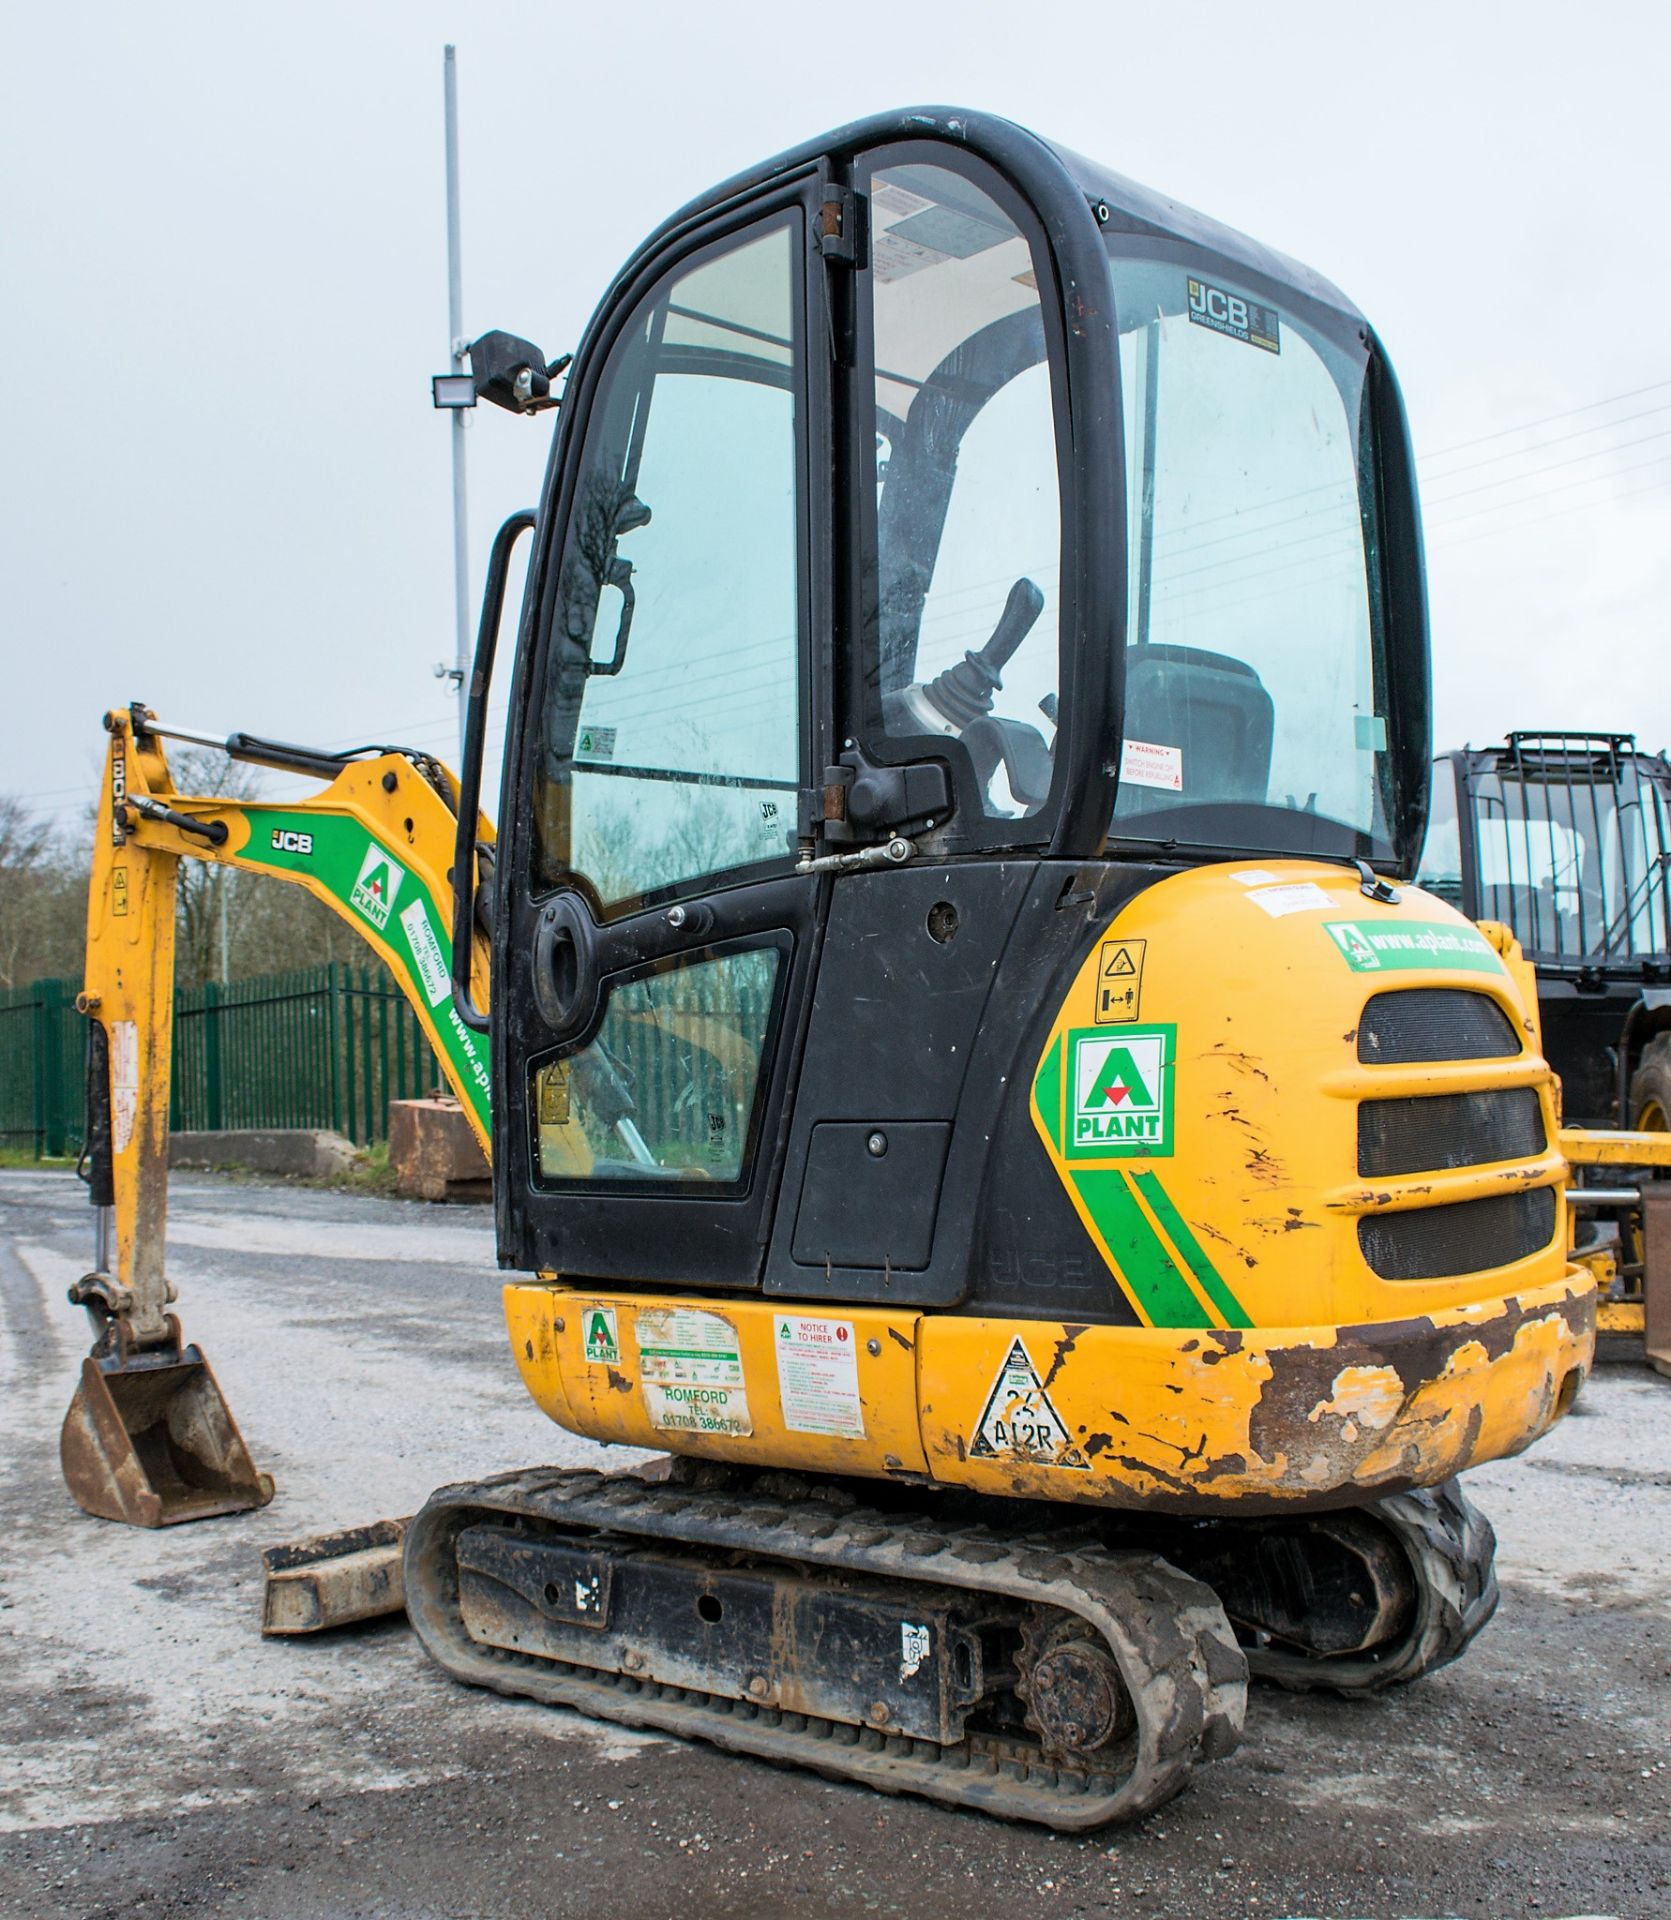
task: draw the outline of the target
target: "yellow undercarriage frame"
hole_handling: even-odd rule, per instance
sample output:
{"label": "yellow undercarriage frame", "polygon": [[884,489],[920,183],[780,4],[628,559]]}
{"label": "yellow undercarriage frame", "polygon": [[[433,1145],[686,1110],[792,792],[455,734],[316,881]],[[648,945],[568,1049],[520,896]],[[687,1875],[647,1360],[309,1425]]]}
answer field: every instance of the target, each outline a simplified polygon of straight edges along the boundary
{"label": "yellow undercarriage frame", "polygon": [[[1535,1014],[1495,948],[1443,903],[1410,889],[1394,904],[1366,899],[1349,869],[1285,862],[1260,869],[1203,868],[1167,879],[1130,902],[1096,942],[1066,996],[1037,1065],[1029,1109],[1043,1150],[1108,1270],[1119,1324],[574,1287],[552,1277],[506,1287],[507,1324],[523,1378],[539,1405],[564,1428],[608,1442],[815,1473],[919,1476],[985,1493],[1205,1514],[1344,1505],[1449,1476],[1528,1446],[1568,1408],[1594,1357],[1595,1277],[1569,1261],[1553,1079],[1536,1043]],[[1388,993],[1440,989],[1440,1017],[1460,1010],[1499,1038],[1482,1056],[1409,1064],[1407,1047],[1380,1044]],[[1513,1108],[1516,1158],[1485,1161],[1466,1150],[1482,1109]],[[1437,1278],[1400,1278],[1400,1262],[1444,1268],[1451,1244],[1495,1254],[1495,1264]],[[1424,1160],[1440,1166],[1364,1174],[1365,1162]],[[1359,1108],[1395,1103],[1366,1127]]]}

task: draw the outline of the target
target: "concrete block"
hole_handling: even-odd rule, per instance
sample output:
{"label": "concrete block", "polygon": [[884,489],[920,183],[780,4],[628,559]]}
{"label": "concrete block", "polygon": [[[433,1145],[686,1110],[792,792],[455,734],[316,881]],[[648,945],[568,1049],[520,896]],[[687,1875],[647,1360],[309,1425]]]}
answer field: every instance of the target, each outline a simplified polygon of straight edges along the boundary
{"label": "concrete block", "polygon": [[461,1105],[449,1097],[392,1101],[389,1110],[390,1161],[400,1193],[433,1201],[490,1199],[492,1171]]}
{"label": "concrete block", "polygon": [[329,1129],[239,1129],[235,1130],[174,1132],[169,1139],[169,1164],[171,1168],[209,1168],[237,1166],[261,1173],[306,1178],[328,1178],[346,1168],[356,1157],[356,1147],[341,1134]]}

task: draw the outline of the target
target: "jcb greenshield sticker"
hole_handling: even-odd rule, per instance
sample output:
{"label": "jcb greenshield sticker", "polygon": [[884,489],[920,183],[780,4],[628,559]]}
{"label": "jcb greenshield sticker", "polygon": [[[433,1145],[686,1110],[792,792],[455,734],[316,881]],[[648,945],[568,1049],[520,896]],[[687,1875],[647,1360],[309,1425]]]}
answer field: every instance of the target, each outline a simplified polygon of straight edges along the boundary
{"label": "jcb greenshield sticker", "polygon": [[1075,1030],[1069,1033],[1069,1074],[1065,1151],[1070,1158],[1169,1157],[1173,1150],[1172,1103],[1176,1028],[1170,1024],[1124,1027],[1117,1035],[1104,1030]]}
{"label": "jcb greenshield sticker", "polygon": [[1402,921],[1379,922],[1351,921],[1322,923],[1350,967],[1358,973],[1449,968],[1491,973],[1502,971],[1502,961],[1487,939],[1467,924]]}

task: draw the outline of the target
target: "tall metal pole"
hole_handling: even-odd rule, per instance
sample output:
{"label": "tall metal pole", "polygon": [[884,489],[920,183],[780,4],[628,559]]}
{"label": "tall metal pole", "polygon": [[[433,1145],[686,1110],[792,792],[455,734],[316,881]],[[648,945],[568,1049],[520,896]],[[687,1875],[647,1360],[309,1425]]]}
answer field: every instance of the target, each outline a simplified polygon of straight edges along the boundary
{"label": "tall metal pole", "polygon": [[[462,767],[468,705],[465,695],[471,665],[468,530],[466,498],[466,410],[454,409],[451,415],[454,562],[457,678],[455,685],[459,709],[459,763]],[[444,48],[445,135],[448,263],[448,313],[450,365],[454,374],[465,371],[466,347],[462,314],[462,277],[460,222],[456,56],[453,44]]]}

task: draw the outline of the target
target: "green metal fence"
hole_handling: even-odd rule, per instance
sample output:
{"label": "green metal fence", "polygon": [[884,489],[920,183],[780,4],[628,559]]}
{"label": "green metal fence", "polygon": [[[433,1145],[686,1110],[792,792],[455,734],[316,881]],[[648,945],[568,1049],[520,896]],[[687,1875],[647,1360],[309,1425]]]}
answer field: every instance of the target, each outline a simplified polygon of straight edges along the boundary
{"label": "green metal fence", "polygon": [[[442,1074],[416,1016],[389,974],[379,966],[334,964],[176,992],[171,1124],[174,1131],[330,1126],[362,1145],[386,1138],[389,1100],[422,1095],[442,1085]],[[50,979],[0,993],[0,1144],[43,1156],[79,1151],[83,1129],[85,1022],[74,1010],[75,984]]]}
{"label": "green metal fence", "polygon": [[386,971],[372,965],[333,964],[176,993],[172,1127],[175,1131],[265,1127],[332,1127],[361,1145],[387,1137],[388,1101],[430,1092],[443,1078],[412,1008]]}
{"label": "green metal fence", "polygon": [[25,987],[0,990],[0,1145],[33,1153],[36,1158],[80,1151],[83,1128],[85,1044],[84,1022],[73,1006],[78,988],[75,982],[55,978],[39,980]]}

